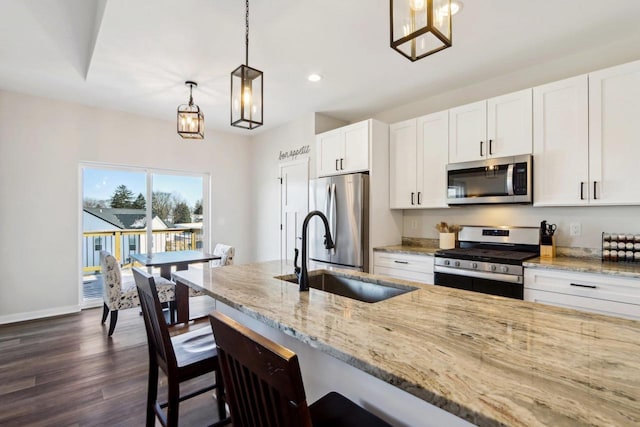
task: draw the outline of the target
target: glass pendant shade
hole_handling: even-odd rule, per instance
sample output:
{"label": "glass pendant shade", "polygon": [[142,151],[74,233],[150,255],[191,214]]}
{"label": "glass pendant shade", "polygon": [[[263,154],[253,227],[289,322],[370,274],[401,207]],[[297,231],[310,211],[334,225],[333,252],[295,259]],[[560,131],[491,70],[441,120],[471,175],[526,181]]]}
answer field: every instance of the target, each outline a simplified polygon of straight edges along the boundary
{"label": "glass pendant shade", "polygon": [[191,82],[186,82],[185,84],[190,87],[190,98],[188,104],[183,104],[178,106],[177,115],[177,132],[182,138],[189,139],[204,139],[204,116],[199,107],[193,103],[192,92],[192,88],[198,84]]}
{"label": "glass pendant shade", "polygon": [[253,129],[263,125],[263,72],[245,65],[241,65],[231,73],[231,125],[247,129]]}
{"label": "glass pendant shade", "polygon": [[391,47],[410,60],[415,61],[452,46],[451,0],[390,0]]}

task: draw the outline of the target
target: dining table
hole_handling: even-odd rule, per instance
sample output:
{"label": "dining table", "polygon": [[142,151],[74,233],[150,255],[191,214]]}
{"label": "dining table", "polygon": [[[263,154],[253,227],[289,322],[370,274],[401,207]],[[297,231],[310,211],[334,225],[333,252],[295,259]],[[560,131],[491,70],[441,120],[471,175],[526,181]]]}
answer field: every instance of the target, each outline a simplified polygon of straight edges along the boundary
{"label": "dining table", "polygon": [[[174,265],[177,271],[187,270],[189,264],[200,263],[221,259],[221,256],[194,250],[184,250],[182,251],[176,251],[160,252],[148,254],[142,253],[131,254],[131,258],[141,264],[148,267],[159,267],[161,277],[171,280],[171,270]],[[175,295],[176,314],[178,323],[188,322],[189,318],[189,290],[188,286],[176,284]]]}
{"label": "dining table", "polygon": [[174,265],[177,271],[188,269],[188,264],[201,263],[221,259],[221,256],[195,250],[185,250],[181,251],[174,251],[151,253],[137,253],[131,254],[131,258],[141,264],[148,267],[159,267],[161,277],[171,280],[171,270]]}

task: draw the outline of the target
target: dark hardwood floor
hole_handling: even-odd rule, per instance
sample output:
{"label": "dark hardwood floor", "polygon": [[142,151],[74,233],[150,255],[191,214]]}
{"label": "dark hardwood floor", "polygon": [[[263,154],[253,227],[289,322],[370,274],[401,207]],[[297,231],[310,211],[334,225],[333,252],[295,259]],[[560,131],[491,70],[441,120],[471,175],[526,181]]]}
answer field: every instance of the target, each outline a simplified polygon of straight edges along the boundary
{"label": "dark hardwood floor", "polygon": [[[107,325],[100,325],[102,308],[85,310],[73,315],[0,326],[0,426],[143,426],[145,422],[145,406],[147,389],[148,357],[144,323],[138,309],[125,310],[120,313],[116,330],[111,338],[107,338]],[[205,426],[217,421],[216,405],[212,395],[208,393],[180,404],[180,426]],[[199,385],[190,383],[184,391]],[[213,380],[202,378],[193,381],[199,382]]]}

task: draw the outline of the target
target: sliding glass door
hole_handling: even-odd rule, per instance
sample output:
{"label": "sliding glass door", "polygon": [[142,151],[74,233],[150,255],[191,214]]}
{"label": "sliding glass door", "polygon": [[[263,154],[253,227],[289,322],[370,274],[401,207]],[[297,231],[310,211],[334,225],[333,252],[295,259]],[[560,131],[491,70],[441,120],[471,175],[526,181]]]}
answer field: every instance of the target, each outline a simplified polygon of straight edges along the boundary
{"label": "sliding glass door", "polygon": [[84,306],[95,306],[102,302],[102,278],[100,270],[100,251],[106,251],[116,257],[120,264],[123,280],[130,280],[132,263],[131,254],[195,249],[209,251],[208,238],[208,203],[209,175],[174,171],[135,168],[123,166],[87,163],[81,165],[82,196],[81,207],[81,268],[82,280],[81,299]]}

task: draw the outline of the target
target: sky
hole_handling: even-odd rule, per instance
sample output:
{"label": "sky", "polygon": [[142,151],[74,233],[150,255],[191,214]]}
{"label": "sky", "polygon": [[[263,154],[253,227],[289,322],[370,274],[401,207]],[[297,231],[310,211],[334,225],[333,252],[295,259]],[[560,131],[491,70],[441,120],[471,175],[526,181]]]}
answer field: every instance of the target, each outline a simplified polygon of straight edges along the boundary
{"label": "sky", "polygon": [[[141,192],[144,196],[146,192],[146,176],[145,172],[130,171],[121,171],[109,169],[101,169],[85,168],[83,171],[83,198],[88,198],[100,200],[109,200],[113,194],[115,189],[120,185],[126,185],[128,189],[132,191],[134,199]],[[185,200],[190,207],[193,207],[196,201],[202,199],[202,191],[203,181],[202,177],[173,175],[163,174],[153,174],[153,191],[168,192],[168,193],[177,194]]]}

